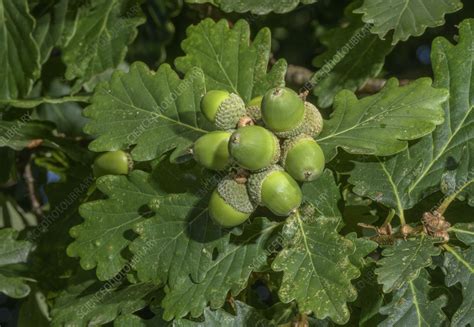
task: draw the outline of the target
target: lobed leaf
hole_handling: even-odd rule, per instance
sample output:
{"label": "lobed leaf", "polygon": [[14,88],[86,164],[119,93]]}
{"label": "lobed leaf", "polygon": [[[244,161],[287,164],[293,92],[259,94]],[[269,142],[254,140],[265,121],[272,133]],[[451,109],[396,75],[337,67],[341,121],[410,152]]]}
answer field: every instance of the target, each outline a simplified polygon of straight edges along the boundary
{"label": "lobed leaf", "polygon": [[474,19],[469,19],[462,22],[459,27],[460,36],[457,45],[452,45],[443,38],[438,38],[433,42],[432,59],[435,79],[434,86],[448,88],[450,92],[449,100],[443,104],[445,115],[445,120],[431,135],[427,135],[404,151],[392,158],[379,158],[373,161],[357,162],[349,180],[354,186],[354,192],[362,196],[366,196],[389,207],[396,208],[399,214],[403,214],[403,210],[411,208],[423,198],[443,188],[443,185],[448,184],[447,193],[461,195],[469,200],[472,206],[474,189],[474,159],[474,130],[472,126],[474,119],[474,89],[470,88],[470,83],[474,83],[474,55],[472,51],[472,46],[474,42]]}
{"label": "lobed leaf", "polygon": [[288,0],[284,1],[262,0],[242,0],[238,1],[232,0],[186,0],[187,3],[194,4],[200,4],[209,3],[218,7],[225,12],[235,12],[242,13],[250,11],[252,14],[263,15],[273,12],[281,14],[289,12],[295,9],[299,4],[308,5],[316,2],[318,0]]}
{"label": "lobed leaf", "polygon": [[388,293],[398,289],[406,283],[411,281],[419,276],[421,269],[431,265],[432,261],[432,256],[440,255],[440,249],[435,246],[436,241],[430,237],[426,236],[422,236],[416,239],[400,240],[392,246],[385,248],[382,253],[383,258],[377,262],[378,268],[374,271],[378,276],[378,282],[383,285],[383,292]]}
{"label": "lobed leaf", "polygon": [[389,79],[384,88],[377,94],[359,99],[350,91],[342,91],[337,94],[334,101],[334,111],[329,120],[325,121],[324,129],[317,139],[318,143],[322,146],[328,162],[335,157],[339,146],[349,153],[358,154],[366,154],[386,156],[395,154],[407,148],[409,140],[417,139],[433,131],[436,126],[443,122],[443,113],[441,105],[447,98],[448,94],[446,90],[432,88],[430,78],[421,78],[405,86],[399,86],[396,79]]}
{"label": "lobed leaf", "polygon": [[205,76],[206,88],[209,90],[220,89],[239,94],[246,103],[256,96],[262,95],[270,88],[284,85],[284,79],[286,71],[286,62],[282,60],[277,61],[271,70],[267,73],[270,56],[271,46],[271,37],[269,28],[261,29],[252,42],[250,40],[250,28],[248,23],[241,19],[230,29],[227,20],[221,20],[217,23],[210,19],[205,19],[197,25],[188,27],[187,37],[182,43],[182,47],[186,55],[175,60],[176,67],[184,73],[188,73],[197,67],[201,68]]}
{"label": "lobed leaf", "polygon": [[191,70],[182,81],[169,65],[161,65],[157,72],[150,71],[144,64],[139,62],[131,65],[129,73],[115,72],[110,82],[98,86],[92,99],[92,105],[85,109],[85,113],[91,120],[83,129],[88,133],[98,137],[88,146],[93,151],[108,151],[126,148],[136,144],[131,153],[135,161],[144,161],[154,159],[171,150],[180,150],[188,147],[200,136],[207,132],[211,128],[200,111],[200,100],[206,91],[202,74],[198,68]]}
{"label": "lobed leaf", "polygon": [[405,41],[411,36],[417,36],[422,35],[427,27],[432,27],[439,26],[444,24],[444,15],[450,13],[454,12],[462,8],[462,3],[458,0],[437,1],[425,0],[421,0],[417,1],[413,0],[364,0],[364,4],[353,12],[363,14],[363,21],[374,25],[372,31],[377,34],[383,39],[389,31],[394,30],[392,44],[396,44],[400,41]]}

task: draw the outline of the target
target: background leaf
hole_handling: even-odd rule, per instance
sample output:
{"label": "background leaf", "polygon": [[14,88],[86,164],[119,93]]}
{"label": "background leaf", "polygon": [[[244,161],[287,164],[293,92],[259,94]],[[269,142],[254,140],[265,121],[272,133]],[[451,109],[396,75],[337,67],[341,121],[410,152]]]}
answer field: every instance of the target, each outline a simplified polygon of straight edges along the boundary
{"label": "background leaf", "polygon": [[250,11],[252,14],[263,15],[273,12],[282,14],[290,11],[297,7],[301,3],[305,5],[311,4],[316,2],[318,0],[289,0],[283,1],[261,0],[243,0],[239,1],[227,0],[186,0],[187,3],[196,4],[210,3],[211,4],[217,6],[221,9],[226,12],[237,12],[242,13]]}
{"label": "background leaf", "polygon": [[0,291],[9,297],[18,298],[26,297],[30,292],[30,288],[26,283],[26,278],[22,277],[24,270],[22,264],[26,263],[29,254],[32,249],[32,244],[26,241],[17,240],[18,232],[9,228],[0,229]]}
{"label": "background leaf", "polygon": [[30,14],[26,0],[19,0],[15,1],[7,0],[0,0],[0,45],[0,68],[0,100],[4,100],[13,99],[26,96],[30,91],[34,81],[39,77],[40,69],[40,56],[38,47],[32,36],[35,22],[33,18]]}
{"label": "background leaf", "polygon": [[372,32],[378,34],[383,39],[389,31],[394,30],[392,44],[395,44],[400,41],[405,41],[411,36],[418,36],[422,34],[427,27],[434,27],[444,24],[444,16],[445,14],[454,12],[462,8],[462,3],[458,0],[437,1],[423,0],[418,1],[410,0],[391,0],[387,1],[381,0],[364,0],[364,4],[354,12],[364,14],[363,19],[364,22],[374,24]]}

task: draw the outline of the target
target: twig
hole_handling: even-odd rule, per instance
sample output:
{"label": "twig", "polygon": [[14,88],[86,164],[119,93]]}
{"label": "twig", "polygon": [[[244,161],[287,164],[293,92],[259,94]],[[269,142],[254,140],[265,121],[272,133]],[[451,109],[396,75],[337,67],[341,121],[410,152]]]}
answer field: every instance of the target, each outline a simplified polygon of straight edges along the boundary
{"label": "twig", "polygon": [[32,164],[28,163],[25,167],[24,174],[23,176],[27,185],[27,188],[32,210],[36,215],[42,215],[42,211],[40,202],[37,198],[35,188],[35,182],[32,171],[31,165]]}
{"label": "twig", "polygon": [[[357,93],[362,94],[374,94],[379,92],[385,85],[387,80],[385,79],[380,79],[375,78],[371,79],[368,79],[365,84],[358,89]],[[410,81],[411,80],[405,79],[401,79],[399,82],[400,86],[407,85]]]}

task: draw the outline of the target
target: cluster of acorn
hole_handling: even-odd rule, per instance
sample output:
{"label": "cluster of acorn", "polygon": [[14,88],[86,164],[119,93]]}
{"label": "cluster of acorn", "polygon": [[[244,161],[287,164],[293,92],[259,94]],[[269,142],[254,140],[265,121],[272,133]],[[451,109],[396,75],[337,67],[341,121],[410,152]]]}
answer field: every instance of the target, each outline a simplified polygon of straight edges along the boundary
{"label": "cluster of acorn", "polygon": [[258,206],[264,206],[278,216],[287,216],[299,207],[302,201],[302,193],[298,182],[306,182],[314,180],[322,173],[325,163],[324,154],[314,138],[321,131],[323,120],[317,108],[309,102],[305,102],[297,93],[288,88],[278,87],[270,90],[263,96],[254,98],[246,105],[238,95],[220,90],[212,90],[205,94],[201,102],[202,114],[219,129],[200,137],[193,145],[193,156],[198,163],[211,170],[231,172],[217,186],[210,198],[209,207],[210,216],[223,227],[231,227],[239,225],[249,218]]}

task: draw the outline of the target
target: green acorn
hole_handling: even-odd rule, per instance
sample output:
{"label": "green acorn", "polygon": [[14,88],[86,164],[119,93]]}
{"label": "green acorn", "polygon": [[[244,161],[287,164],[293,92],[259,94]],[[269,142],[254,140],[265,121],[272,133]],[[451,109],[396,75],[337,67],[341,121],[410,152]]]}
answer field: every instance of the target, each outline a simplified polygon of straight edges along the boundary
{"label": "green acorn", "polygon": [[129,173],[133,168],[133,161],[130,155],[124,151],[118,150],[104,153],[98,156],[95,160],[93,166],[93,173],[96,178],[106,175],[125,175]]}
{"label": "green acorn", "polygon": [[255,209],[255,207],[250,200],[245,184],[238,184],[232,177],[228,176],[222,180],[212,194],[209,203],[209,214],[214,221],[220,225],[227,228],[239,225],[248,219]]}
{"label": "green acorn", "polygon": [[247,126],[240,128],[231,135],[229,142],[229,151],[233,159],[243,168],[253,171],[260,170],[279,161],[280,149],[279,141],[275,135],[268,130],[262,127],[253,125],[255,126]]}
{"label": "green acorn", "polygon": [[222,130],[227,130],[235,128],[240,118],[246,114],[245,104],[239,96],[235,94],[220,90],[211,90],[205,94],[201,101],[201,111],[208,120],[216,125],[216,127]]}
{"label": "green acorn", "polygon": [[252,201],[256,204],[265,206],[276,215],[281,216],[287,216],[301,205],[302,201],[302,192],[297,182],[278,165],[274,165],[264,171],[250,175],[247,184],[248,192]]}
{"label": "green acorn", "polygon": [[259,123],[262,121],[261,105],[263,97],[264,96],[260,96],[253,98],[247,105],[247,116],[249,116],[254,122]]}
{"label": "green acorn", "polygon": [[321,175],[324,169],[325,163],[324,153],[315,140],[312,137],[302,134],[294,138],[286,140],[283,144],[282,151],[281,164],[284,168],[295,180],[305,182],[314,180]]}
{"label": "green acorn", "polygon": [[318,109],[312,104],[308,102],[304,102],[305,108],[304,118],[302,122],[295,128],[289,131],[283,132],[274,132],[278,137],[285,138],[290,138],[295,137],[301,134],[305,134],[310,136],[315,137],[321,133],[323,126],[323,119]]}
{"label": "green acorn", "polygon": [[224,131],[214,131],[200,137],[194,144],[193,149],[193,156],[196,161],[206,168],[214,170],[223,170],[227,168],[230,162],[229,157],[228,144],[231,133]]}
{"label": "green acorn", "polygon": [[263,121],[268,128],[277,133],[291,131],[302,123],[304,116],[305,108],[303,100],[299,97],[297,93],[288,88],[277,87],[268,91],[263,98],[262,103],[262,109],[261,107]]}

